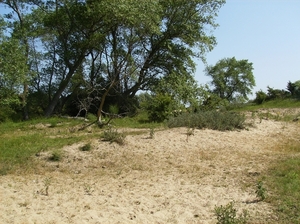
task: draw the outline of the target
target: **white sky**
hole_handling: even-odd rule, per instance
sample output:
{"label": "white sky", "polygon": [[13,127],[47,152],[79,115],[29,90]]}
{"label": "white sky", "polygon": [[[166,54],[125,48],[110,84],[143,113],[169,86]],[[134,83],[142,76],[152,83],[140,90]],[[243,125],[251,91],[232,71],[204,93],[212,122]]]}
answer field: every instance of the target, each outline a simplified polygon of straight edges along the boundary
{"label": "white sky", "polygon": [[[253,95],[249,98],[255,98],[255,92],[261,89],[266,92],[267,86],[278,89],[286,89],[288,81],[294,82],[300,79],[300,0],[227,0],[226,4],[220,9],[216,22],[220,25],[213,33],[216,38],[218,43],[214,50],[207,54],[207,64],[214,65],[221,59],[229,57],[234,57],[238,60],[246,59],[253,64],[254,69],[253,73],[256,81],[256,86],[253,90]],[[198,66],[196,72],[195,77],[199,84],[204,84],[209,82],[210,78],[206,76],[204,72],[205,66],[201,61],[197,61]]]}

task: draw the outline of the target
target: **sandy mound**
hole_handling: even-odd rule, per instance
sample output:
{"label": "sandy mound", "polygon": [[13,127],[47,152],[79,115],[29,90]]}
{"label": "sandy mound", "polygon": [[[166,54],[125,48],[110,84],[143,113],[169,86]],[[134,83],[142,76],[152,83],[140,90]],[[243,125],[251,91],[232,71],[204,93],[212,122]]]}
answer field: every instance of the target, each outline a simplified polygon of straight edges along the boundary
{"label": "sandy mound", "polygon": [[276,219],[269,204],[265,202],[256,202],[255,185],[262,177],[269,163],[285,153],[281,146],[284,141],[299,139],[299,125],[295,123],[283,123],[263,119],[254,121],[255,125],[248,130],[224,132],[209,130],[195,130],[193,134],[188,137],[186,128],[180,128],[156,131],[153,139],[149,138],[149,131],[139,134],[127,136],[125,146],[100,141],[99,139],[91,140],[92,150],[85,152],[78,150],[84,143],[63,148],[65,153],[63,161],[57,162],[50,162],[45,159],[46,154],[36,158],[40,165],[35,174],[21,175],[9,175],[0,177],[0,223],[76,223],[80,224],[85,223],[217,223],[213,208],[235,201],[235,206],[240,213],[245,208],[249,212],[253,223],[271,222]]}

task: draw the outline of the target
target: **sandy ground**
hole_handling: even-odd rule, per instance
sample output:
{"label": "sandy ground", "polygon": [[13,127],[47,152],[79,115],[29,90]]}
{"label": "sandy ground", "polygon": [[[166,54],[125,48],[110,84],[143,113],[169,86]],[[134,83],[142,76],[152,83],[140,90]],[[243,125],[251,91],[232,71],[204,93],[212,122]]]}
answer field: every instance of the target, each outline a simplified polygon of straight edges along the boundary
{"label": "sandy ground", "polygon": [[216,223],[214,212],[215,206],[226,205],[233,200],[239,213],[244,209],[249,210],[251,223],[276,223],[276,217],[273,213],[273,208],[265,201],[256,202],[255,185],[263,176],[270,163],[284,155],[283,142],[292,140],[299,141],[299,123],[295,122],[291,123],[279,122],[262,119],[251,120],[253,126],[247,130],[222,132],[210,130],[195,130],[193,135],[187,137],[187,128],[179,128],[155,131],[154,139],[150,139],[150,131],[146,130],[143,134],[132,133],[126,137],[126,144],[122,146],[102,141],[98,139],[91,139],[92,150],[85,152],[78,150],[85,143],[68,146],[63,148],[64,154],[63,160],[59,162],[50,162],[46,159],[47,153],[41,154],[35,158],[38,164],[35,174],[0,176],[0,224],[14,223],[19,224],[74,223],[78,224],[91,223]]}

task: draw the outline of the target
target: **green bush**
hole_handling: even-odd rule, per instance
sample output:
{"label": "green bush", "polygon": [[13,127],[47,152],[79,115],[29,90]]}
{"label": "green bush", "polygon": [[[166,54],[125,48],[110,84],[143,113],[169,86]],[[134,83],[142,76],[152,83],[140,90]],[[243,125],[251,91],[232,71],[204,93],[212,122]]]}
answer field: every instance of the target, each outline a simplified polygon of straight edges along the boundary
{"label": "green bush", "polygon": [[148,117],[150,121],[159,122],[161,122],[167,119],[172,113],[172,111],[174,107],[174,103],[171,96],[163,94],[158,94],[154,96],[148,96],[148,98],[144,103],[143,101],[142,107],[144,107],[148,114]]}
{"label": "green bush", "polygon": [[213,111],[205,111],[207,112],[191,113],[186,113],[182,114],[177,117],[170,118],[167,123],[168,127],[172,128],[175,127],[190,127],[202,129],[206,128],[216,130],[224,131],[226,130],[243,129],[245,121],[245,116],[239,113],[235,112],[231,112],[225,111],[227,112]]}
{"label": "green bush", "polygon": [[89,143],[87,144],[86,144],[82,146],[80,148],[79,147],[80,151],[91,151],[92,147],[90,143]]}
{"label": "green bush", "polygon": [[256,104],[261,104],[266,101],[266,100],[268,96],[266,93],[261,90],[257,92],[256,93],[256,99],[255,97],[254,101]]}
{"label": "green bush", "polygon": [[103,141],[108,141],[112,143],[115,142],[120,145],[124,145],[125,143],[125,137],[126,137],[124,133],[119,133],[117,130],[110,127],[108,129],[104,131],[101,137],[102,137]]}
{"label": "green bush", "polygon": [[63,151],[61,150],[54,150],[51,154],[51,156],[49,158],[50,161],[61,161],[63,156]]}

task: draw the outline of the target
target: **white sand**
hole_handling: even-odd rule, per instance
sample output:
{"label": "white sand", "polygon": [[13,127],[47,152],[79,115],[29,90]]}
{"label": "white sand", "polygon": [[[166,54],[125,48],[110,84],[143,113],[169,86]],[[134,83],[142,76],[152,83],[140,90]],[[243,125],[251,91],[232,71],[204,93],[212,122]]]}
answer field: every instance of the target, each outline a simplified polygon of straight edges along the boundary
{"label": "white sand", "polygon": [[[7,224],[11,223],[18,224],[74,223],[78,224],[90,223],[216,223],[214,212],[215,206],[225,205],[233,200],[239,213],[244,209],[249,210],[251,222],[256,223],[274,222],[276,218],[271,207],[267,202],[256,202],[255,185],[263,176],[270,163],[284,154],[284,150],[281,146],[285,141],[299,139],[299,123],[285,123],[266,120],[255,120],[255,126],[247,130],[223,132],[208,130],[195,130],[193,135],[187,139],[187,128],[180,128],[156,131],[154,139],[150,139],[148,129],[144,134],[127,136],[125,146],[100,141],[96,139],[91,139],[93,150],[86,152],[79,151],[79,147],[86,143],[64,147],[65,154],[62,162],[50,162],[46,160],[46,153],[36,158],[38,165],[35,173],[16,175],[0,176],[0,224]],[[48,196],[46,191],[48,185]]]}

